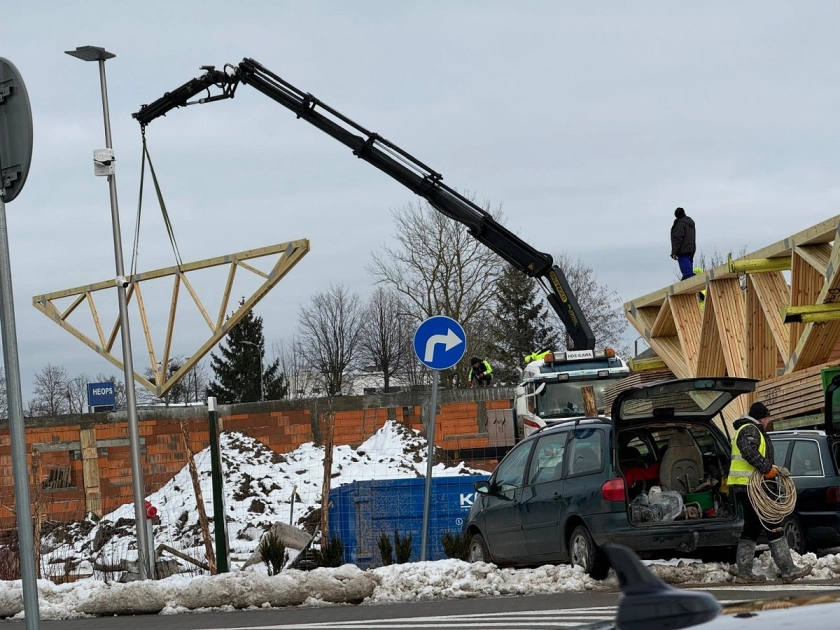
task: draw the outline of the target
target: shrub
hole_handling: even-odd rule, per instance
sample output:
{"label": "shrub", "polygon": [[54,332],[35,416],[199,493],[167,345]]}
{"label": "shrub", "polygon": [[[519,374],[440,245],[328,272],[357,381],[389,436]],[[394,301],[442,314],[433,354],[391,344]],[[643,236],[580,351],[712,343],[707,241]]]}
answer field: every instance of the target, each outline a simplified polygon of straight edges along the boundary
{"label": "shrub", "polygon": [[259,550],[261,557],[267,568],[268,573],[270,576],[279,574],[285,566],[288,559],[288,555],[286,547],[280,537],[276,532],[269,530],[263,537],[259,544]]}
{"label": "shrub", "polygon": [[394,544],[396,551],[396,563],[401,564],[409,562],[412,552],[412,534],[409,533],[407,537],[401,538],[397,529],[394,530]]}
{"label": "shrub", "polygon": [[393,564],[393,547],[390,539],[385,532],[381,532],[378,545],[383,566],[387,566]]}
{"label": "shrub", "polygon": [[315,558],[317,566],[322,567],[340,567],[343,563],[343,553],[344,549],[343,542],[337,536],[332,535],[328,542],[321,542],[321,549],[315,552]]}
{"label": "shrub", "polygon": [[441,542],[444,552],[447,557],[465,561],[469,560],[470,535],[466,533],[453,533],[447,530],[441,538]]}

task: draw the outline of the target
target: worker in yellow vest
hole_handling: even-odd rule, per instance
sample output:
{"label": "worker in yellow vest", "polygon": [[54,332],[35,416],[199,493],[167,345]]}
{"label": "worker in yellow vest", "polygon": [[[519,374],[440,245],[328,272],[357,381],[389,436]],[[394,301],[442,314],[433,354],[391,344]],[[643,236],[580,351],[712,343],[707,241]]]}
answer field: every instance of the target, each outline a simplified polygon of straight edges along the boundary
{"label": "worker in yellow vest", "polygon": [[[702,313],[705,305],[706,290],[705,288],[698,293],[698,297],[701,314]],[[695,276],[703,275],[704,269],[698,266],[693,269]]]}
{"label": "worker in yellow vest", "polygon": [[774,465],[773,445],[765,430],[771,420],[767,407],[758,401],[751,405],[749,413],[734,422],[735,433],[731,446],[731,461],[727,484],[733,498],[743,511],[744,525],[737,549],[736,559],[738,570],[737,582],[757,582],[766,580],[764,576],[752,573],[757,539],[763,530],[766,535],[774,562],[781,572],[783,580],[788,583],[805,576],[811,572],[811,566],[799,567],[794,564],[788,544],[781,527],[773,530],[766,529],[750,500],[747,489],[753,472],[757,469],[768,481],[780,474],[790,474],[785,470]]}
{"label": "worker in yellow vest", "polygon": [[543,358],[552,352],[550,348],[542,351],[535,352],[523,358],[523,360],[526,365],[532,362]]}
{"label": "worker in yellow vest", "polygon": [[471,369],[468,374],[468,380],[467,387],[473,387],[474,382],[480,387],[489,387],[492,379],[492,367],[488,361],[473,356],[470,360]]}

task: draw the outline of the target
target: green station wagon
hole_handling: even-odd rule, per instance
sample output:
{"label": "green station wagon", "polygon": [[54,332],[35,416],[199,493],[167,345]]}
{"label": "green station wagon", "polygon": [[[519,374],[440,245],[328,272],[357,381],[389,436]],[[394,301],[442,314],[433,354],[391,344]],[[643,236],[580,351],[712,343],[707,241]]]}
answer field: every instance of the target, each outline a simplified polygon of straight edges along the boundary
{"label": "green station wagon", "polygon": [[610,566],[601,546],[614,542],[651,555],[681,554],[734,555],[743,522],[721,485],[729,470],[730,440],[721,412],[736,396],[754,391],[756,380],[735,378],[691,378],[631,388],[619,394],[612,407],[612,418],[583,418],[551,425],[516,444],[500,463],[489,480],[476,482],[477,497],[462,529],[471,536],[470,560],[517,566],[567,562],[583,567],[593,578],[604,578]]}

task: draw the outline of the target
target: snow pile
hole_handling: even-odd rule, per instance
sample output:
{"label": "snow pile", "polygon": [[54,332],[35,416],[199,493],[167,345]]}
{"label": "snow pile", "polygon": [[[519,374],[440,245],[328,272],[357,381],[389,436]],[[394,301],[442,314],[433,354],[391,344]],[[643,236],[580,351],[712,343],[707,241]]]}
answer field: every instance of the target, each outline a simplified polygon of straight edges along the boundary
{"label": "snow pile", "polygon": [[[324,449],[309,442],[286,454],[277,454],[263,443],[240,432],[224,432],[220,439],[224,477],[225,507],[232,558],[247,558],[256,548],[263,533],[277,520],[312,531],[307,522],[319,508],[323,478]],[[98,521],[89,520],[61,525],[44,537],[44,564],[56,574],[95,575],[108,579],[118,576],[122,560],[137,561],[134,505],[128,502]],[[426,471],[427,443],[420,433],[390,420],[369,439],[357,448],[338,446],[334,448],[331,484],[333,488],[355,481],[423,477]],[[191,476],[186,465],[171,480],[147,498],[158,508],[159,521],[154,526],[154,545],[164,543],[202,562],[206,556]],[[208,448],[195,455],[196,464],[211,534],[213,530],[213,514],[210,452]],[[490,473],[468,468],[462,463],[450,466],[440,463],[433,468],[434,477]],[[179,561],[184,569],[200,572],[195,566]]]}
{"label": "snow pile", "polygon": [[[592,580],[579,567],[547,565],[531,569],[502,569],[492,564],[464,562],[452,559],[387,566],[363,571],[351,564],[332,569],[321,568],[308,572],[288,570],[277,576],[269,576],[251,569],[213,576],[195,577],[175,576],[162,580],[118,584],[88,578],[69,584],[57,585],[47,580],[38,581],[42,618],[58,620],[97,615],[153,613],[173,614],[206,609],[262,608],[337,603],[384,603],[590,591],[616,588],[618,584],[613,572],[603,581]],[[719,563],[702,563],[696,560],[646,562],[653,572],[672,584],[707,584],[733,581],[735,569]],[[814,554],[794,555],[798,562],[815,566],[807,580],[840,578],[840,553],[818,559]],[[21,582],[0,582],[0,618],[22,616]],[[768,551],[756,559],[755,570],[776,580],[774,567]]]}
{"label": "snow pile", "polygon": [[391,565],[370,570],[379,578],[379,585],[370,598],[370,602],[388,602],[427,601],[439,599],[456,599],[573,592],[605,588],[616,585],[615,578],[599,582],[586,575],[581,567],[573,567],[569,565],[547,565],[533,569],[500,569],[495,564],[471,563],[451,559],[433,562],[423,562],[401,565]]}

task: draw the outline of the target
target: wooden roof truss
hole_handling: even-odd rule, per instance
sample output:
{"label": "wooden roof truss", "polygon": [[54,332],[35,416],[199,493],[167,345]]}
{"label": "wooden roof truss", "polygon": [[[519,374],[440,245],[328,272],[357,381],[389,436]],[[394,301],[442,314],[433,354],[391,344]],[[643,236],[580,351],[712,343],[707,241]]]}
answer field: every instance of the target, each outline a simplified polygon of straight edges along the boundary
{"label": "wooden roof truss", "polygon": [[[126,296],[129,303],[135,298],[139,313],[154,382],[135,371],[134,379],[157,396],[163,396],[241,320],[309,251],[309,240],[301,239],[264,247],[137,274],[131,277]],[[123,361],[112,352],[121,327],[119,316],[110,328],[104,328],[95,298],[114,299],[112,294],[105,295],[101,292],[117,288],[114,279],[33,297],[33,305],[60,326],[119,368],[124,369]],[[209,337],[176,372],[166,379],[166,367],[169,363],[180,290],[183,285],[210,331]],[[158,360],[141,288],[144,282],[171,276],[173,280],[167,326],[162,352],[162,361]],[[229,266],[219,311],[211,317],[188,278],[188,273],[225,265]],[[235,277],[239,268],[264,279],[261,285],[229,317],[225,318]],[[87,305],[95,327],[96,338],[92,338],[67,321],[82,303]],[[268,256],[278,257],[268,274],[245,261]],[[54,301],[74,298],[67,308],[60,309]]]}
{"label": "wooden roof truss", "polygon": [[[840,319],[805,323],[785,323],[785,309],[792,306],[814,306],[840,302],[840,239],[836,238],[840,227],[840,214],[794,235],[697,276],[629,301],[624,305],[627,318],[677,377],[710,376],[738,376],[763,380],[813,367],[828,361],[840,335]],[[744,414],[751,398],[737,401],[736,411]],[[702,306],[698,296],[705,290],[705,300]]]}

